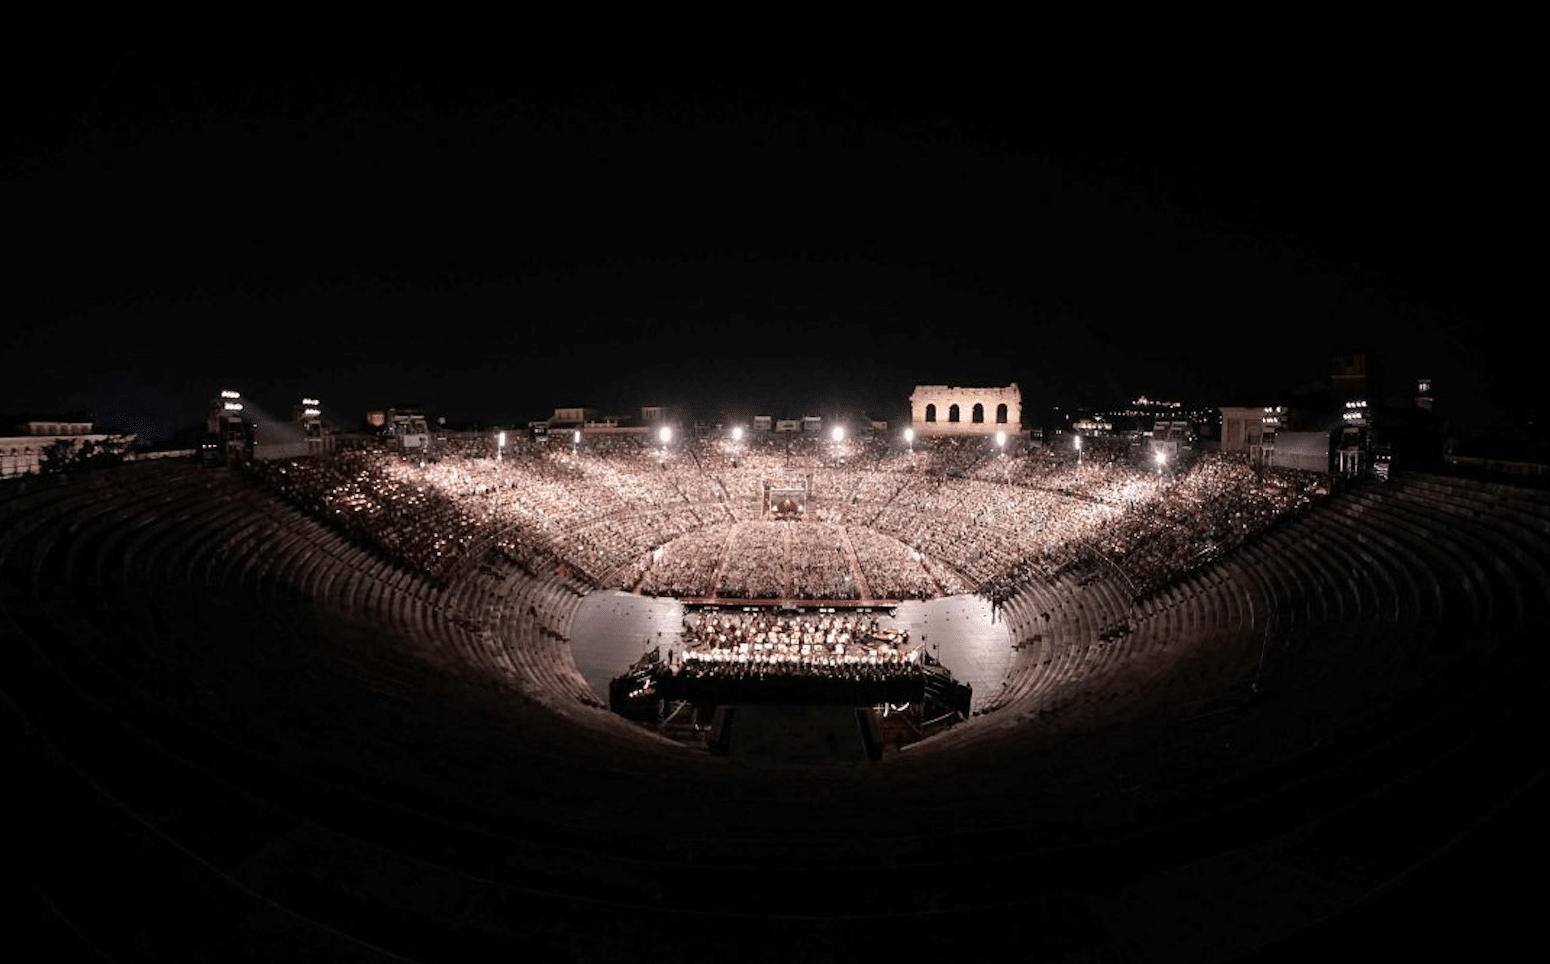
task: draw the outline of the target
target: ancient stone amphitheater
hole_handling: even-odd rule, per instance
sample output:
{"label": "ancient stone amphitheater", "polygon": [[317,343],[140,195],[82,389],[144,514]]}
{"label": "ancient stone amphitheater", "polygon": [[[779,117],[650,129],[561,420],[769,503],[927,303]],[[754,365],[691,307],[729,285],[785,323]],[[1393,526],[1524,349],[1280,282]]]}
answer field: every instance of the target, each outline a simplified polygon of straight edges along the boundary
{"label": "ancient stone amphitheater", "polygon": [[1526,489],[1414,475],[1346,488],[1230,555],[1141,600],[1103,576],[1028,586],[1003,609],[1018,650],[992,711],[876,764],[777,767],[692,753],[606,713],[574,669],[570,623],[588,586],[557,576],[488,564],[445,584],[396,566],[271,494],[244,471],[150,464],[8,484],[0,508],[0,610],[10,762],[12,911],[58,960],[485,960],[519,951],[521,960],[900,960],[975,953],[1010,960],[1217,960],[1303,954],[1354,933],[1388,947],[1489,946],[1525,907],[1487,866],[1504,853],[1539,857],[1520,803],[1543,793],[1544,628],[1550,589],[1550,495]]}

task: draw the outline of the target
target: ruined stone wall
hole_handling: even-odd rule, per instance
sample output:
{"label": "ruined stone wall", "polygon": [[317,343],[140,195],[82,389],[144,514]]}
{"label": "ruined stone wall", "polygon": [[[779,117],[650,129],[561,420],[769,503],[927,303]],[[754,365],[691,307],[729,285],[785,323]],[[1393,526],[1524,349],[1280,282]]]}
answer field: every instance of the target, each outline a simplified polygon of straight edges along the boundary
{"label": "ruined stone wall", "polygon": [[918,385],[911,396],[912,426],[917,435],[994,435],[998,430],[1014,434],[1020,430],[1022,418],[1020,388],[1014,383],[1004,387],[968,387],[937,385]]}

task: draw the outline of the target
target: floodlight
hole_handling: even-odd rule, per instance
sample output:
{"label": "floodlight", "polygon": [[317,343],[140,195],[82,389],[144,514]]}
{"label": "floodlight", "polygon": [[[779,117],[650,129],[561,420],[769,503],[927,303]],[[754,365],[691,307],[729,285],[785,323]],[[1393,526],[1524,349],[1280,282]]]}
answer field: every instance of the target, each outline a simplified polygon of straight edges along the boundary
{"label": "floodlight", "polygon": [[844,434],[843,428],[839,426],[835,426],[832,431],[832,437],[835,442],[839,442],[843,440]]}
{"label": "floodlight", "polygon": [[912,443],[914,439],[914,432],[913,428],[906,428],[904,431],[904,437],[907,442]]}
{"label": "floodlight", "polygon": [[996,433],[996,442],[999,447],[1004,448],[1006,443],[1006,435],[1005,431],[999,430]]}
{"label": "floodlight", "polygon": [[743,430],[741,426],[733,427],[732,436],[734,441],[740,441],[743,433]]}
{"label": "floodlight", "polygon": [[659,432],[659,439],[663,444],[667,444],[671,438],[671,427],[663,426]]}
{"label": "floodlight", "polygon": [[506,446],[507,438],[506,433],[503,431],[498,434],[498,445],[502,447]]}

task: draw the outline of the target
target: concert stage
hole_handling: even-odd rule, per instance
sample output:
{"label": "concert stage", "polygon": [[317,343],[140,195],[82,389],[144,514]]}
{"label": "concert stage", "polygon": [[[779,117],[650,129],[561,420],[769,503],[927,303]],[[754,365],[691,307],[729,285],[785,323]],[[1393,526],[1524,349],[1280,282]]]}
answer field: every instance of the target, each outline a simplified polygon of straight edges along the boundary
{"label": "concert stage", "polygon": [[[675,598],[642,596],[620,591],[600,591],[589,594],[582,602],[573,622],[570,647],[576,668],[602,703],[608,703],[610,682],[653,648],[682,652],[684,620],[707,607],[692,607]],[[1011,663],[1011,639],[1005,624],[996,620],[989,602],[977,596],[960,595],[922,601],[903,601],[887,615],[889,626],[909,633],[911,639],[953,673],[953,678],[972,689],[971,713],[1000,688]],[[720,599],[715,605],[723,612],[740,612],[753,604]],[[812,612],[831,607],[826,604],[797,611]],[[886,617],[882,609],[873,609],[879,619]]]}
{"label": "concert stage", "polygon": [[777,609],[799,611],[816,611],[825,609],[842,610],[894,610],[906,601],[898,599],[757,599],[727,597],[685,597],[679,600],[685,606],[698,608],[737,609],[743,608],[760,609]]}
{"label": "concert stage", "polygon": [[[830,705],[849,711],[870,759],[880,759],[884,740],[873,708],[886,707],[915,721],[918,739],[928,720],[938,725],[968,718],[973,687],[959,682],[906,631],[866,610],[839,612],[827,608],[811,613],[784,607],[769,609],[742,606],[736,610],[705,609],[684,618],[675,648],[655,646],[609,683],[609,706],[612,711],[688,743],[706,745],[713,753],[729,753],[735,721],[767,719],[765,711],[742,712],[751,707],[808,706],[807,716],[828,715],[817,708]],[[832,726],[825,741],[835,741]],[[823,757],[822,746],[810,751]]]}

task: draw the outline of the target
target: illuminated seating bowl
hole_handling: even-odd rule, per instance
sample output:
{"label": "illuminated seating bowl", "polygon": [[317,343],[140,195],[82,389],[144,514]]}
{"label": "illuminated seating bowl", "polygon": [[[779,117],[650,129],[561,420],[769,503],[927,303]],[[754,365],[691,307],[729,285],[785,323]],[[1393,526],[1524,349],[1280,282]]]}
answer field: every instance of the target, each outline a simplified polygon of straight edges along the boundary
{"label": "illuminated seating bowl", "polygon": [[1436,879],[1426,869],[1478,832],[1540,772],[1546,674],[1541,634],[1550,593],[1550,498],[1540,491],[1422,476],[1349,486],[1220,559],[1139,595],[1114,572],[1069,570],[1023,585],[999,610],[1015,645],[1010,673],[973,719],[874,763],[781,766],[695,752],[609,713],[571,662],[571,621],[593,583],[567,567],[522,566],[491,553],[430,579],[302,511],[243,471],[149,464],[9,485],[0,507],[0,601],[12,794],[22,912],[64,958],[88,951],[121,960],[475,960],[516,948],[536,960],[794,960],[980,952],[1001,958],[1219,960],[1319,942],[1346,926],[1385,927]]}

